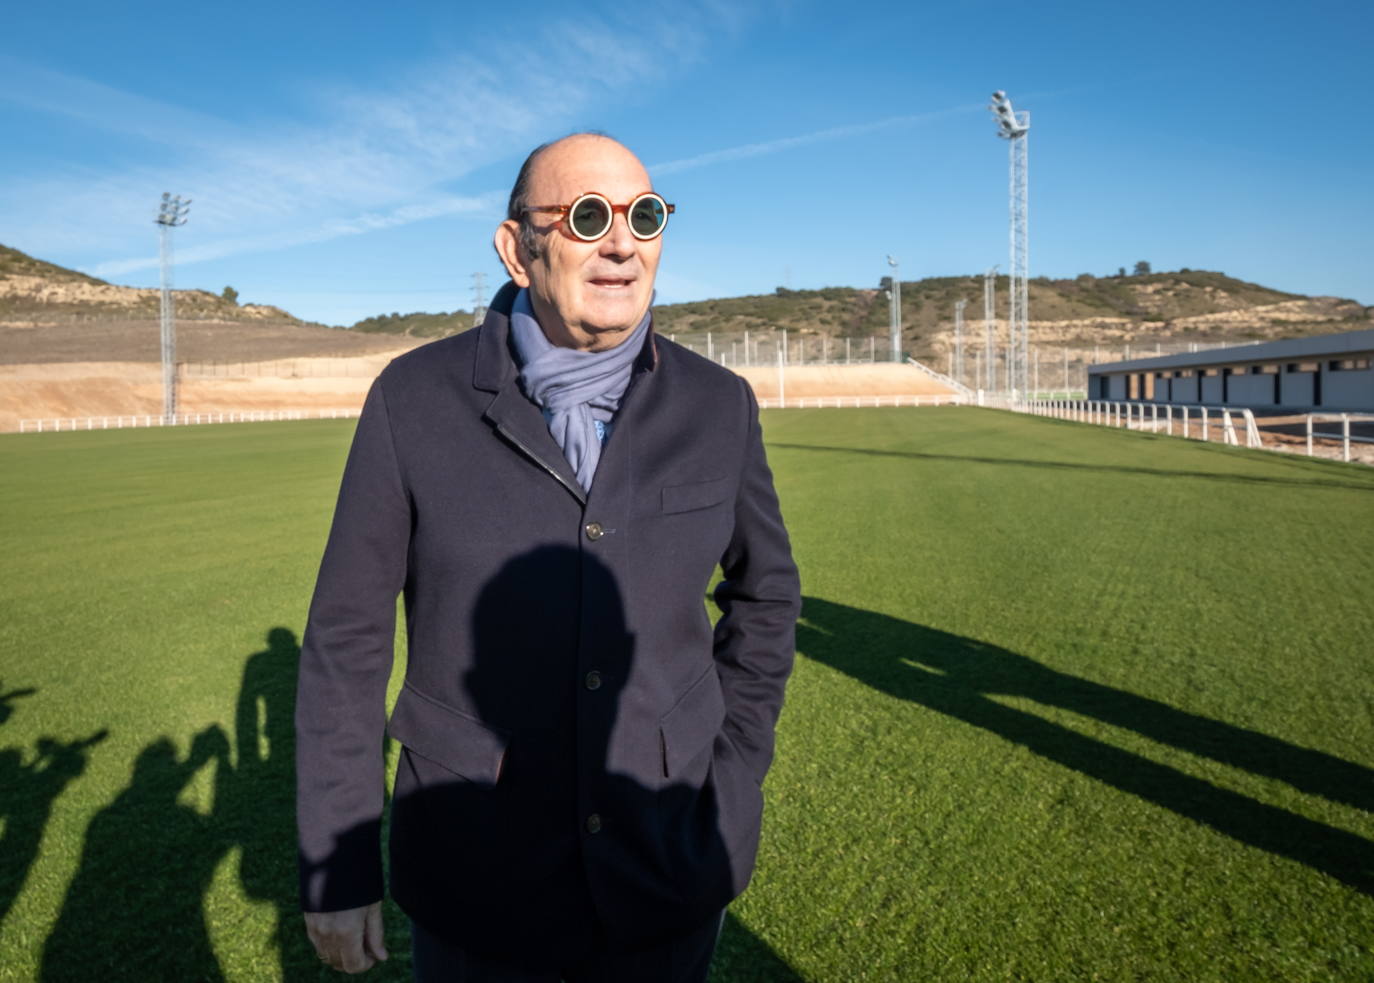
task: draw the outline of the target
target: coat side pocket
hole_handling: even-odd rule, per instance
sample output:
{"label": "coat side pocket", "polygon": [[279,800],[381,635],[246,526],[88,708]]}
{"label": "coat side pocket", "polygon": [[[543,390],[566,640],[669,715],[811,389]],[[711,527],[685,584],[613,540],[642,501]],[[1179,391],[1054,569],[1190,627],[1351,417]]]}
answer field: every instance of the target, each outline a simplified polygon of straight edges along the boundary
{"label": "coat side pocket", "polygon": [[491,728],[478,719],[431,698],[405,683],[387,726],[388,734],[412,752],[470,781],[493,785],[498,781],[510,737],[507,733]]}
{"label": "coat side pocket", "polygon": [[715,666],[711,665],[688,689],[675,705],[660,721],[660,734],[662,742],[664,777],[670,778],[680,775],[692,760],[705,749],[711,747],[725,720],[725,704]]}

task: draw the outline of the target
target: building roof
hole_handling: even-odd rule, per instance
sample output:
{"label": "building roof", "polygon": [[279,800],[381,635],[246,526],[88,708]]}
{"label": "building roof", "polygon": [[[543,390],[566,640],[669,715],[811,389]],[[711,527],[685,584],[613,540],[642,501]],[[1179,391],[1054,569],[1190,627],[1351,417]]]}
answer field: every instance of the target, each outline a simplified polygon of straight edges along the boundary
{"label": "building roof", "polygon": [[1087,367],[1090,374],[1108,374],[1146,370],[1205,367],[1244,362],[1306,358],[1374,351],[1374,328],[1356,331],[1231,346],[1200,351],[1098,364]]}

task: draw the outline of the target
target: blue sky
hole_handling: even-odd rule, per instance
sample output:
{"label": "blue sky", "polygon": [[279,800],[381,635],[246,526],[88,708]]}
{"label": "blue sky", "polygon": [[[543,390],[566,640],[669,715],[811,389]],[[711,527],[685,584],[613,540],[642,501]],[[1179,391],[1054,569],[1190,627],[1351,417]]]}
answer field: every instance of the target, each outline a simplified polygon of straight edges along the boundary
{"label": "blue sky", "polygon": [[1032,275],[1106,274],[1146,259],[1157,269],[1212,269],[1286,290],[1374,301],[1369,64],[1374,63],[1372,3],[914,4],[796,2],[673,4],[264,3],[246,0],[232,6],[146,3],[11,6],[0,53],[0,243],[125,285],[157,285],[155,210],[162,190],[193,198],[189,224],[176,232],[177,286],[238,289],[243,301],[277,304],[302,317],[343,325],[372,314],[471,307],[473,271],[485,272],[490,291],[505,278],[489,243],[517,168],[532,145],[576,129],[599,128],[623,140],[649,165],[656,188],[675,204],[658,285],[661,303],[831,285],[874,286],[894,253],[905,280],[1007,267],[1007,151],[985,106],[997,87],[1030,113],[1030,266]]}

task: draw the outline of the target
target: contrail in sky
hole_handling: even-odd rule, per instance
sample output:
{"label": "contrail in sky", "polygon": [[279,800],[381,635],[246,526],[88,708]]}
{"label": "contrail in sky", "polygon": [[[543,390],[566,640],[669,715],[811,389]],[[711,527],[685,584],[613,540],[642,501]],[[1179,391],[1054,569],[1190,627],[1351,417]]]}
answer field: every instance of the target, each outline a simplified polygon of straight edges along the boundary
{"label": "contrail in sky", "polygon": [[690,157],[649,166],[648,170],[656,176],[677,173],[715,164],[776,153],[807,145],[845,138],[899,126],[919,124],[948,116],[986,109],[985,104],[959,106],[925,113],[897,116],[869,122],[834,127],[805,134],[727,148]]}

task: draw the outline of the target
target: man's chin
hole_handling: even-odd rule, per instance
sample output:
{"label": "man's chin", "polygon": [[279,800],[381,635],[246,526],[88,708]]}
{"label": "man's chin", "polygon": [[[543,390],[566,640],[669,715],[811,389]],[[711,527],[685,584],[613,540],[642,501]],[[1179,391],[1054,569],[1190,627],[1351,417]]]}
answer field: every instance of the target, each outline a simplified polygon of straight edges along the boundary
{"label": "man's chin", "polygon": [[603,302],[592,307],[583,319],[583,326],[589,333],[599,336],[622,334],[629,332],[637,327],[648,307],[647,298],[638,298],[626,297],[609,303]]}

